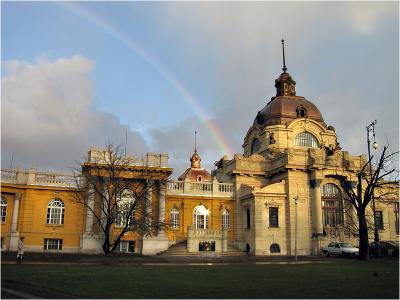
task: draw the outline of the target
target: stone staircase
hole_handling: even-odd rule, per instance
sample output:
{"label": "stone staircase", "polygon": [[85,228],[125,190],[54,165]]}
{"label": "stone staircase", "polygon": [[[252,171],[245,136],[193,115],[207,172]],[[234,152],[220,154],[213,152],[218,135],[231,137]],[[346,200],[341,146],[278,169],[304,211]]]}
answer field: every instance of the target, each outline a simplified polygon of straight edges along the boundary
{"label": "stone staircase", "polygon": [[210,252],[202,252],[198,253],[188,252],[187,249],[187,242],[186,240],[173,245],[167,250],[159,254],[161,256],[211,256],[217,257],[240,256],[244,256],[248,255],[244,252],[237,249],[230,245],[228,245],[228,247],[227,252],[218,253]]}

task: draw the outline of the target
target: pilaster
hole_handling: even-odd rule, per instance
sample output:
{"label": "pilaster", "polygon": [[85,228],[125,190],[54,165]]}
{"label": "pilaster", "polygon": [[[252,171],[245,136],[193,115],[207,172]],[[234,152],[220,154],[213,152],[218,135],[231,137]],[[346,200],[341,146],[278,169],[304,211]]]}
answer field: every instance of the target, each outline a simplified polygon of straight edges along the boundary
{"label": "pilaster", "polygon": [[16,251],[18,246],[18,240],[20,235],[17,229],[19,213],[20,199],[21,201],[22,194],[20,193],[16,193],[14,197],[14,204],[12,218],[10,235],[8,236],[10,237],[9,248],[10,251]]}

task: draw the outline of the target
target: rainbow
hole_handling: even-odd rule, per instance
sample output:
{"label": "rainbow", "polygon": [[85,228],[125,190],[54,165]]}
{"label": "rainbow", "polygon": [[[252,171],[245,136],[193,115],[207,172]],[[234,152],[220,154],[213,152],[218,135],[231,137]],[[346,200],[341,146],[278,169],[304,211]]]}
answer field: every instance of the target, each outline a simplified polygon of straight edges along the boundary
{"label": "rainbow", "polygon": [[185,88],[181,82],[170,72],[153,56],[137,43],[106,20],[88,9],[80,5],[76,2],[70,1],[56,1],[57,4],[67,9],[76,15],[90,22],[118,40],[130,49],[132,50],[151,66],[173,87],[182,95],[184,100],[194,111],[198,117],[206,126],[218,147],[222,155],[227,155],[231,156],[235,153],[230,146],[224,135],[214,122],[209,118],[206,112],[195,97],[191,94],[189,90]]}

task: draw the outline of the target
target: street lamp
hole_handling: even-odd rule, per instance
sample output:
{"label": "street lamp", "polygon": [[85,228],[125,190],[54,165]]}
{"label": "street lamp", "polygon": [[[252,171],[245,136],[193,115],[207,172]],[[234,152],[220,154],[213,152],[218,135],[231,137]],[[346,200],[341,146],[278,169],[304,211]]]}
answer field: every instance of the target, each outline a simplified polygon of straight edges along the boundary
{"label": "street lamp", "polygon": [[298,199],[299,201],[298,196],[296,196],[294,197],[295,205],[295,260],[297,263],[297,226],[298,228],[297,223],[298,223],[297,220],[298,219],[297,215],[297,211]]}
{"label": "street lamp", "polygon": [[[372,146],[375,150],[380,146],[376,143],[375,138],[375,130],[374,128],[377,123],[377,120],[375,120],[367,126],[367,135],[368,155],[369,163],[370,175],[370,179],[372,182],[372,164],[371,160],[370,143],[371,143],[370,134],[372,131],[373,138],[373,142]],[[371,195],[372,199],[373,218],[374,222],[374,241],[375,253],[378,254],[378,249],[379,235],[376,220],[376,213],[375,200],[373,190]]]}

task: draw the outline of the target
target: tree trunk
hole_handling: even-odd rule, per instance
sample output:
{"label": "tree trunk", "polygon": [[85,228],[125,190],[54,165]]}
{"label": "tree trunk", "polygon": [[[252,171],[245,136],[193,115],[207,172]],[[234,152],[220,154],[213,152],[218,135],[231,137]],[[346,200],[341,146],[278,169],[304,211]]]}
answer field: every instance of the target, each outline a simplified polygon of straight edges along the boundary
{"label": "tree trunk", "polygon": [[107,255],[111,253],[110,248],[110,243],[108,234],[106,234],[105,237],[104,242],[102,246],[103,250],[105,255]]}
{"label": "tree trunk", "polygon": [[369,248],[368,229],[367,222],[365,214],[365,209],[364,211],[361,207],[358,212],[359,226],[359,259],[362,260],[368,260],[369,258]]}

